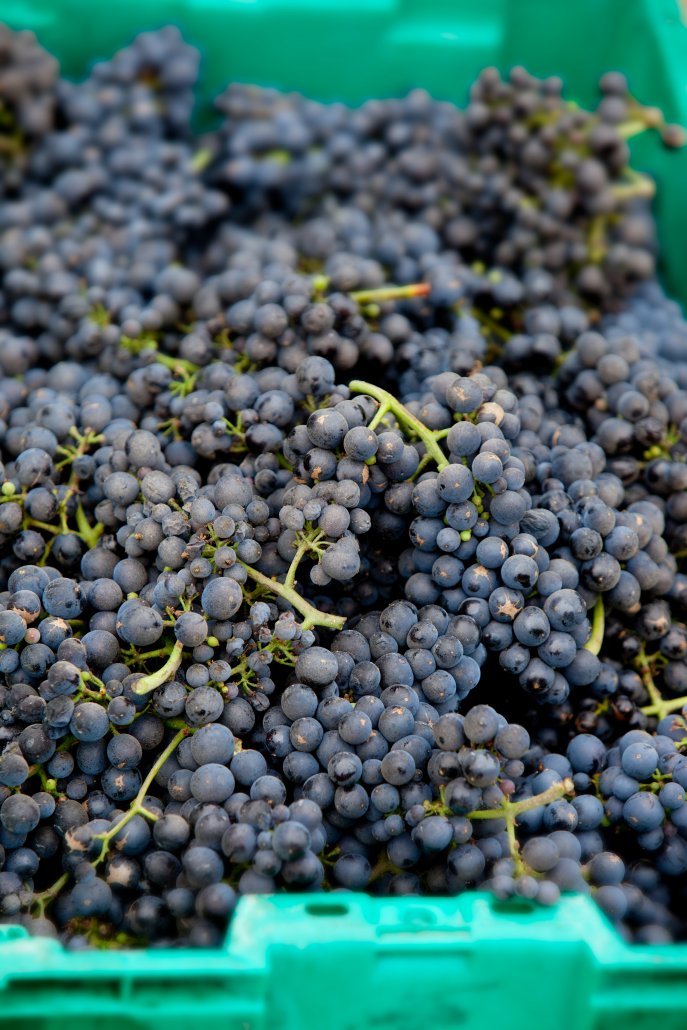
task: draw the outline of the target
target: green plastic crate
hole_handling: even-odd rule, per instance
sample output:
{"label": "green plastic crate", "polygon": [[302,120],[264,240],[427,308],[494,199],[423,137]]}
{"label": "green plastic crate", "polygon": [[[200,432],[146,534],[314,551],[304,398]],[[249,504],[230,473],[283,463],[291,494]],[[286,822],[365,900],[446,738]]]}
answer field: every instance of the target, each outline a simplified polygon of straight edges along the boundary
{"label": "green plastic crate", "polygon": [[467,1030],[502,1027],[506,1030],[654,1030],[683,1030],[687,1022],[687,950],[683,947],[633,947],[623,944],[592,903],[582,896],[566,898],[553,910],[522,902],[500,903],[478,892],[440,901],[419,899],[379,900],[356,895],[254,897],[241,900],[224,950],[67,953],[53,941],[30,939],[17,928],[4,928],[0,946],[0,1022],[13,1030],[196,1030],[429,1030]]}
{"label": "green plastic crate", "polygon": [[[20,927],[0,927],[0,1025],[19,1030],[357,1030],[365,1026],[379,1030],[481,1030],[491,1026],[514,1030],[684,1030],[687,1026],[687,946],[637,947],[625,944],[587,897],[567,897],[553,910],[515,901],[504,904],[478,892],[455,899],[378,900],[356,895],[254,897],[241,900],[223,950],[67,953],[53,941],[30,939]],[[107,57],[139,31],[175,22],[204,55],[198,115],[230,79],[297,90],[320,99],[358,103],[372,96],[400,95],[419,85],[438,97],[461,101],[482,66],[523,64],[535,74],[562,74],[570,97],[592,103],[599,75],[612,67],[626,72],[638,100],[661,106],[669,120],[687,124],[687,33],[674,0],[328,0],[120,0],[113,6],[90,0],[0,0],[0,19],[17,28],[31,28],[72,77],[82,75],[93,60]],[[660,185],[657,206],[664,277],[672,293],[687,300],[687,282],[682,261],[687,229],[687,152],[669,153],[647,135],[634,142],[635,164],[654,175]]]}

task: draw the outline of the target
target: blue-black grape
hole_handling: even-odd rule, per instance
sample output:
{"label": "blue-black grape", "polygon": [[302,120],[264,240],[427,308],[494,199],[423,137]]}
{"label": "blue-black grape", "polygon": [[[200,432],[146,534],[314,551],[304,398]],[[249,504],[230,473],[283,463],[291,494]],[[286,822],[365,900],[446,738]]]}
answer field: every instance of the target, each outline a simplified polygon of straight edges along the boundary
{"label": "blue-black grape", "polygon": [[[124,943],[219,945],[241,893],[342,888],[391,895],[451,893],[475,886],[552,905],[566,889],[587,890],[625,934],[647,942],[685,938],[679,882],[685,872],[687,640],[685,629],[687,521],[687,322],[652,279],[655,255],[652,218],[627,184],[624,77],[605,75],[596,112],[568,108],[558,80],[483,70],[464,111],[416,91],[405,98],[370,102],[357,112],[234,84],[218,101],[223,120],[199,152],[189,122],[199,57],[174,28],[143,34],[77,85],[57,80],[56,64],[30,36],[0,30],[9,82],[4,112],[15,146],[2,156],[0,403],[0,822],[2,915],[78,947]],[[32,900],[64,874],[68,881],[42,919],[32,918]],[[605,219],[606,246],[597,254],[598,217]]]}

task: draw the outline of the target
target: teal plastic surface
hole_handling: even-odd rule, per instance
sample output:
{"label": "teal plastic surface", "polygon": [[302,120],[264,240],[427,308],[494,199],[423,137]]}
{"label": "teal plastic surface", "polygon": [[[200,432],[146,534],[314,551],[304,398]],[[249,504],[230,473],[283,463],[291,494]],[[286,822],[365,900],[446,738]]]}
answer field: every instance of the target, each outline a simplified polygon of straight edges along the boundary
{"label": "teal plastic surface", "polygon": [[634,947],[623,944],[589,899],[567,897],[554,910],[524,902],[503,904],[477,892],[454,899],[377,900],[356,895],[253,897],[241,901],[224,951],[93,952],[69,954],[54,942],[23,937],[21,931],[6,928],[0,950],[0,1024],[16,1030],[149,1030],[359,1030],[364,1027],[393,1030],[480,1030],[491,1027],[513,1030],[683,1030],[687,1022],[687,949],[680,947]]}

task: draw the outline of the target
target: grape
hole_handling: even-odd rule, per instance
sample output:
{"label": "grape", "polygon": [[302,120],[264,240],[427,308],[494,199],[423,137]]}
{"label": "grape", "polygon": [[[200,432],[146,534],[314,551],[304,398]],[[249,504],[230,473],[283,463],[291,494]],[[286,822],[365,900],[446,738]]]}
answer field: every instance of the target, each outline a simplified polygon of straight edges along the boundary
{"label": "grape", "polygon": [[[558,80],[484,69],[464,111],[416,91],[405,98],[370,102],[357,111],[234,84],[217,101],[223,122],[198,145],[189,124],[199,57],[172,28],[143,34],[78,84],[58,81],[55,62],[28,35],[0,32],[9,76],[1,189],[8,202],[0,236],[4,320],[0,342],[0,780],[1,914],[69,943],[220,946],[239,895],[250,892],[369,889],[379,896],[455,893],[474,887],[550,905],[569,889],[588,891],[625,936],[646,942],[685,939],[680,878],[685,873],[687,641],[687,583],[679,563],[687,545],[687,322],[653,279],[656,248],[642,180],[627,177],[626,119],[643,117],[622,76],[605,75],[595,112],[567,106]],[[34,897],[58,882],[41,920],[31,916]],[[603,254],[594,242],[604,219]]]}

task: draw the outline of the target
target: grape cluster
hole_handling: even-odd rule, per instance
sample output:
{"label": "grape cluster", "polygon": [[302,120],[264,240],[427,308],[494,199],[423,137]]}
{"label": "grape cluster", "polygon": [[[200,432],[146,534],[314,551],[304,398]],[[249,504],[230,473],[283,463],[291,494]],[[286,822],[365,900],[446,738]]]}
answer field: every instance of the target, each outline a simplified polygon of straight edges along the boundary
{"label": "grape cluster", "polygon": [[223,124],[199,140],[189,127],[199,56],[173,28],[144,34],[77,84],[58,80],[55,63],[29,36],[0,33],[1,160],[0,284],[0,920],[63,940],[70,948],[220,943],[240,894],[283,890],[366,890],[378,895],[451,894],[476,886],[553,905],[563,890],[589,892],[627,938],[654,943],[685,938],[687,676],[686,573],[687,324],[654,280],[654,226],[646,201],[654,185],[628,166],[627,136],[653,127],[673,146],[680,133],[631,97],[621,75],[607,74],[593,114],[566,103],[558,80],[483,72],[464,111],[419,93],[353,110],[235,84],[218,101]]}
{"label": "grape cluster", "polygon": [[232,84],[217,104],[227,121],[220,133],[212,177],[230,192],[240,215],[248,218],[268,207],[308,217],[302,235],[304,253],[313,261],[336,261],[336,247],[382,261],[397,279],[416,278],[423,265],[446,248],[457,251],[465,265],[481,261],[505,273],[493,290],[493,305],[509,309],[518,306],[529,289],[543,281],[560,303],[574,290],[596,299],[608,299],[654,272],[654,243],[651,221],[634,215],[635,199],[652,195],[652,184],[630,172],[626,137],[643,126],[656,125],[668,146],[678,142],[681,132],[664,124],[658,111],[641,107],[629,94],[624,76],[612,72],[601,79],[602,99],[593,113],[565,102],[559,77],[539,80],[517,67],[506,80],[489,68],[475,80],[466,110],[435,102],[420,90],[400,100],[368,102],[352,114],[342,105],[325,106],[296,96]]}
{"label": "grape cluster", "polygon": [[58,81],[58,63],[38,43],[31,32],[12,32],[6,25],[0,25],[0,198],[18,188],[25,163],[25,153],[54,127]]}

